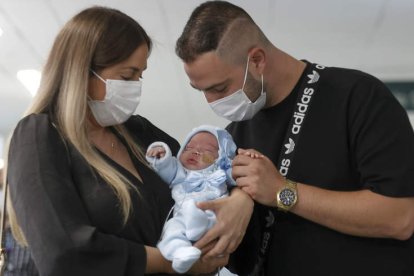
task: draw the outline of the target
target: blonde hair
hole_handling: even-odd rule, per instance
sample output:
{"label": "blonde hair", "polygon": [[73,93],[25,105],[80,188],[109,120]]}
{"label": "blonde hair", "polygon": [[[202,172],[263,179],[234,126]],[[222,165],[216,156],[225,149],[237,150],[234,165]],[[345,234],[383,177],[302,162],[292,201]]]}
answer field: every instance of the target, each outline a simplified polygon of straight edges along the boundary
{"label": "blonde hair", "polygon": [[[152,43],[145,31],[136,21],[118,10],[101,7],[92,7],[81,12],[66,23],[56,38],[42,73],[41,83],[37,94],[25,115],[43,113],[48,112],[51,120],[66,141],[74,146],[85,159],[89,163],[114,191],[120,202],[125,224],[131,211],[131,199],[130,190],[138,191],[124,176],[110,166],[94,148],[88,138],[88,118],[87,103],[88,81],[90,77],[90,69],[99,70],[118,63],[129,57],[138,47],[145,45],[151,50]],[[146,165],[145,158],[139,146],[135,143],[124,126],[119,125],[114,128],[125,140],[135,156]],[[15,213],[10,203],[8,209],[9,218],[13,233],[18,241],[23,244],[28,244],[17,222]],[[5,164],[5,175],[7,171],[7,164]]]}

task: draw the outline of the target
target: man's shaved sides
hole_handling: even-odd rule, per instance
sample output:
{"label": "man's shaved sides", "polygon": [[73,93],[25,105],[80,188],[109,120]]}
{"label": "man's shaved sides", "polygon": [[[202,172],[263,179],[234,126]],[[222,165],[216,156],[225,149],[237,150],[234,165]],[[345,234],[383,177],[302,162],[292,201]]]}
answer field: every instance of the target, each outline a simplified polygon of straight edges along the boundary
{"label": "man's shaved sides", "polygon": [[260,47],[267,48],[271,43],[257,25],[251,20],[247,18],[240,18],[233,20],[223,34],[217,46],[216,53],[222,60],[230,64],[239,65],[245,63],[247,58],[247,54],[249,50],[255,47]]}

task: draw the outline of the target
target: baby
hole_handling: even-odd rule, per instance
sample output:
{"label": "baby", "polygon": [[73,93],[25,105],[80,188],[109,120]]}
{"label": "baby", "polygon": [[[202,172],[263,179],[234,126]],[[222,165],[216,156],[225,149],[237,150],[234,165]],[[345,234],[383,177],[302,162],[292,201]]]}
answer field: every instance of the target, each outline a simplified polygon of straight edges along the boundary
{"label": "baby", "polygon": [[232,186],[236,184],[231,175],[231,162],[235,155],[236,146],[230,135],[226,130],[214,126],[203,125],[192,130],[186,138],[176,158],[172,156],[169,148],[164,142],[155,142],[148,147],[147,154],[147,159],[150,164],[163,180],[167,182],[172,190],[172,196],[175,201],[174,210],[174,216],[165,223],[161,239],[157,246],[165,258],[172,261],[173,269],[180,274],[188,271],[201,254],[200,250],[191,244],[196,241],[209,229],[213,226],[216,220],[215,214],[211,210],[203,211],[196,206],[197,202],[216,199],[228,195],[227,185]]}

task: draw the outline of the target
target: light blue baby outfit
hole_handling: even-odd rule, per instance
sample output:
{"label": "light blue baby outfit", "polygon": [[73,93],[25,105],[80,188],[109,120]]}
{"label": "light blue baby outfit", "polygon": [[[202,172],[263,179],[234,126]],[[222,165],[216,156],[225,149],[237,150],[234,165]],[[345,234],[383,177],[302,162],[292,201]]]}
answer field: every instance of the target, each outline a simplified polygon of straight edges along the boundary
{"label": "light blue baby outfit", "polygon": [[[161,239],[157,246],[160,250],[162,255],[168,260],[172,261],[172,265],[174,270],[179,273],[184,273],[189,270],[194,263],[201,255],[201,251],[197,248],[192,246],[192,242],[196,241],[201,238],[203,234],[215,224],[216,220],[215,214],[209,210],[203,211],[196,206],[197,202],[213,200],[228,195],[227,185],[231,186],[235,185],[235,181],[231,176],[231,162],[235,155],[236,146],[230,134],[224,129],[212,126],[202,125],[192,130],[186,138],[177,156],[173,157],[169,148],[164,142],[154,142],[147,149],[157,146],[163,146],[166,151],[165,156],[158,159],[154,157],[147,157],[148,162],[161,177],[165,181],[169,184],[172,191],[172,196],[175,201],[174,210],[174,216],[165,223]],[[217,138],[219,146],[219,156],[211,166],[201,170],[189,170],[183,167],[179,160],[179,158],[188,142],[197,132],[208,132],[212,134]]]}

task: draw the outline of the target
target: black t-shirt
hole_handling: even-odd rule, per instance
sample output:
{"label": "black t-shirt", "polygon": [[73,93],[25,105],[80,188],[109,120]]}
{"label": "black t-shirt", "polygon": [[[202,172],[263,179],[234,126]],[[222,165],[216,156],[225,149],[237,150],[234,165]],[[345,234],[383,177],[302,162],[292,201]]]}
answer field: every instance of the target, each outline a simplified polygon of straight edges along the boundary
{"label": "black t-shirt", "polygon": [[[393,197],[414,197],[414,136],[412,127],[405,111],[382,82],[371,76],[360,71],[329,67],[321,71],[318,88],[314,95],[295,148],[295,156],[287,178],[300,182],[326,189],[338,191],[354,191],[364,189],[369,189],[376,193]],[[414,275],[414,236],[407,241],[373,238],[364,238],[346,235],[312,222],[290,213],[276,212],[276,226],[269,249],[265,275]],[[255,148],[267,156],[279,167],[278,161],[286,133],[296,102],[300,85],[310,73],[309,63],[297,85],[287,98],[275,106],[262,110],[251,120],[229,124],[228,129],[239,148]],[[256,203],[254,214],[243,242],[232,258],[231,265],[240,275],[244,275],[250,269],[259,245],[263,212],[265,208]]]}
{"label": "black t-shirt", "polygon": [[[8,178],[13,206],[18,220],[28,242],[36,265],[41,275],[78,276],[109,275],[144,275],[146,264],[146,254],[144,245],[157,246],[165,220],[173,204],[169,187],[155,172],[135,158],[130,151],[130,156],[136,169],[142,178],[142,182],[135,177],[130,172],[102,153],[107,162],[129,180],[137,189],[139,193],[131,192],[132,211],[126,225],[123,224],[123,216],[120,210],[119,202],[113,190],[89,165],[76,149],[69,143],[64,144],[57,130],[53,127],[47,114],[34,114],[21,119],[14,132],[9,150]],[[138,144],[144,149],[152,142],[165,141],[175,155],[180,147],[177,141],[153,125],[143,117],[133,116],[124,124]]]}

